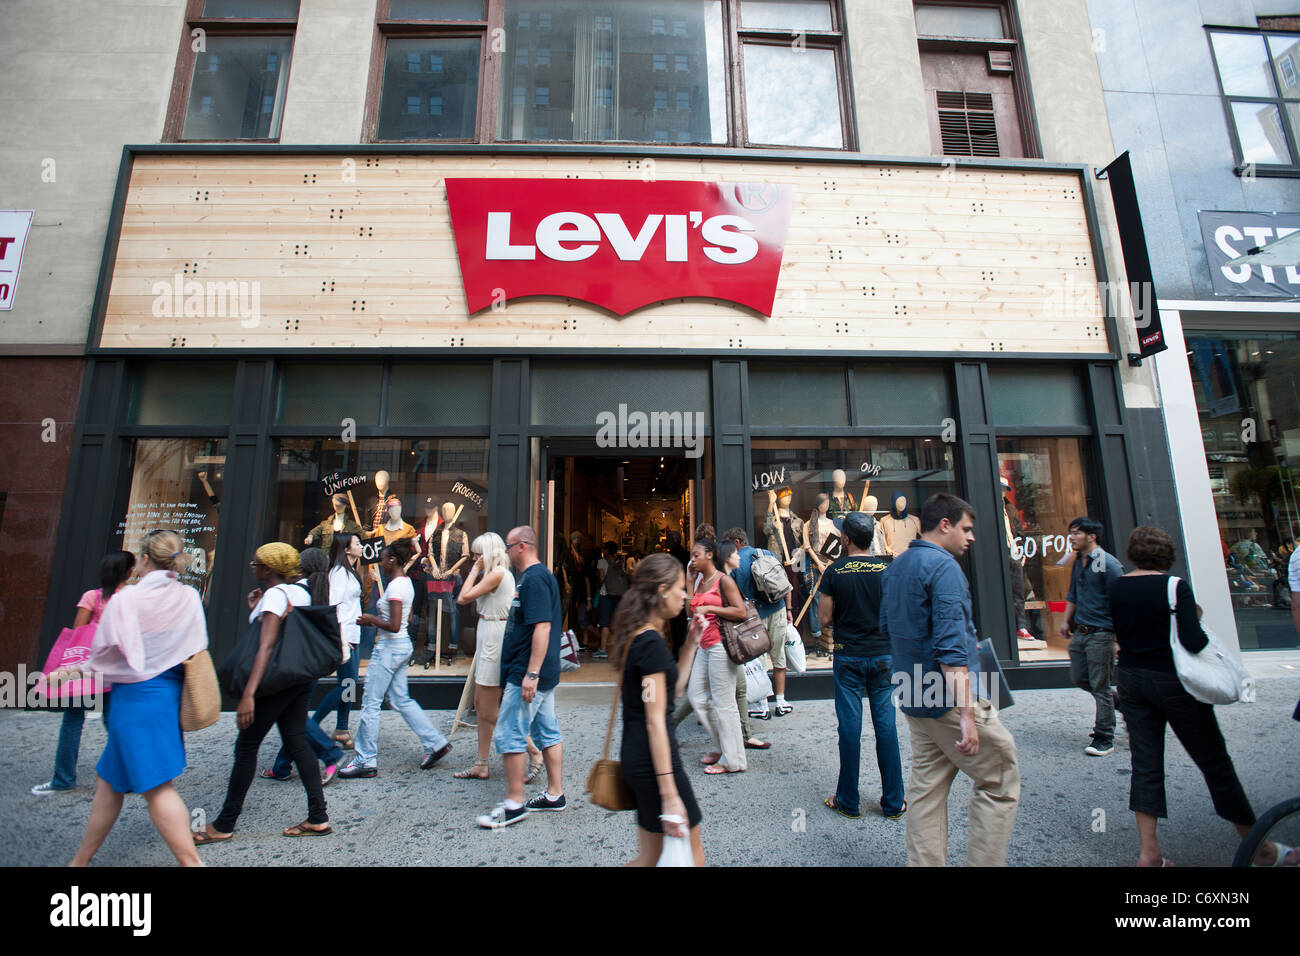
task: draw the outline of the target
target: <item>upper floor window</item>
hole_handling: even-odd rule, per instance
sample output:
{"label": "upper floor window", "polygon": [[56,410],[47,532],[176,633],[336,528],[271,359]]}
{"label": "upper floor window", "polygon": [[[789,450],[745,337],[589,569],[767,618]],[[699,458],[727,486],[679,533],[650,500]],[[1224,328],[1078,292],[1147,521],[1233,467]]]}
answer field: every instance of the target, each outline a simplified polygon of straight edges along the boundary
{"label": "upper floor window", "polygon": [[934,151],[936,155],[1025,157],[1041,155],[1033,119],[1032,102],[1014,5],[1009,2],[938,2],[934,0],[915,0],[914,13]]}
{"label": "upper floor window", "polygon": [[1300,175],[1300,75],[1300,33],[1211,29],[1209,35],[1238,170],[1267,174]]}
{"label": "upper floor window", "polygon": [[185,31],[178,56],[175,82],[164,135],[168,140],[275,140],[279,139],[290,60],[299,7],[298,0],[187,0]]}
{"label": "upper floor window", "polygon": [[[660,142],[853,149],[841,4],[835,0],[662,0],[652,5],[634,0],[377,0],[378,43],[371,72],[365,137],[371,141],[406,140],[525,141],[543,138],[573,142]],[[440,114],[404,109],[411,97],[442,102]]]}

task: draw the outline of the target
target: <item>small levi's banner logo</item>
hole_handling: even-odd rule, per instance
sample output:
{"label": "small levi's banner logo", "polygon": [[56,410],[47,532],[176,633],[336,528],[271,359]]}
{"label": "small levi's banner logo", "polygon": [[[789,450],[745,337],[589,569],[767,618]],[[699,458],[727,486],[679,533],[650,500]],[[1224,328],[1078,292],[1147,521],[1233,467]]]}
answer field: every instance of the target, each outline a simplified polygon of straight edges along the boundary
{"label": "small levi's banner logo", "polygon": [[525,296],[548,295],[575,298],[623,315],[650,304],[682,296],[728,300],[770,317],[792,208],[793,186],[764,183],[729,183],[680,181],[448,178],[445,183],[469,314]]}
{"label": "small levi's banner logo", "polygon": [[152,898],[149,892],[116,893],[106,892],[83,892],[74,884],[67,893],[56,893],[51,898],[50,926],[58,928],[130,928],[134,936],[148,936],[151,931],[151,918]]}

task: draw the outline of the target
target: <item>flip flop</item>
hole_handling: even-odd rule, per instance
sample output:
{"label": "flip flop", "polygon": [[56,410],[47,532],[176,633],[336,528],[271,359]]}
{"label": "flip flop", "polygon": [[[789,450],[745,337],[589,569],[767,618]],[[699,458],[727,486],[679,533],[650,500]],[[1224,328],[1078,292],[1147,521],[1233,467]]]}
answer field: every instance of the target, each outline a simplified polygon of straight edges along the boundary
{"label": "flip flop", "polygon": [[720,763],[716,763],[711,765],[706,766],[704,771],[706,774],[713,775],[744,772],[743,770],[732,770],[728,768]]}
{"label": "flip flop", "polygon": [[[750,743],[748,739],[744,743],[745,749],[766,750],[771,749],[772,745],[771,742],[766,742]],[[753,740],[758,738],[749,738]]]}
{"label": "flip flop", "polygon": [[314,837],[331,835],[334,831],[327,823],[324,829],[318,830],[310,828],[306,822],[285,829],[282,834],[286,837]]}
{"label": "flip flop", "polygon": [[215,843],[226,842],[233,838],[233,833],[221,836],[211,836],[203,831],[193,833],[193,838],[196,846],[201,846]]}
{"label": "flip flop", "polygon": [[709,759],[710,755],[706,754],[705,756],[701,757],[700,762],[703,765],[707,767],[715,765],[721,760],[722,755],[719,754],[711,759]]}
{"label": "flip flop", "polygon": [[825,806],[830,809],[849,819],[860,819],[861,813],[850,813],[841,807],[838,803],[837,798],[833,795],[823,801]]}

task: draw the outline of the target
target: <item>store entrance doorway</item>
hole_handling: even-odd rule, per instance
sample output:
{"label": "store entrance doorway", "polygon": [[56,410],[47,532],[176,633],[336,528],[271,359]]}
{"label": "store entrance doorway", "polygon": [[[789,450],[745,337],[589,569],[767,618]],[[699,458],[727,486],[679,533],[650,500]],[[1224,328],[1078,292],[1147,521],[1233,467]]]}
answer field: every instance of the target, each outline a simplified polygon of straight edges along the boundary
{"label": "store entrance doorway", "polygon": [[545,444],[535,509],[541,540],[540,555],[559,580],[567,630],[573,630],[583,648],[579,669],[563,676],[566,681],[611,681],[617,676],[612,664],[600,656],[602,623],[608,626],[614,602],[600,592],[600,561],[611,543],[618,561],[630,571],[648,554],[690,546],[693,528],[702,521],[703,458],[687,458],[681,449],[605,450],[588,443],[554,442]]}

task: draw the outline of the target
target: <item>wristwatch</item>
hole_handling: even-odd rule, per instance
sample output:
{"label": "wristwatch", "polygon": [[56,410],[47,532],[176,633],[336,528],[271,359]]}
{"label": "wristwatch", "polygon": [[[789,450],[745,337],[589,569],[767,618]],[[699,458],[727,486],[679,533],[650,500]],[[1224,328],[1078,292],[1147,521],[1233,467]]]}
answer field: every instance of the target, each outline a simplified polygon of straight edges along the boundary
{"label": "wristwatch", "polygon": [[526,672],[526,679],[540,679],[540,672]]}

